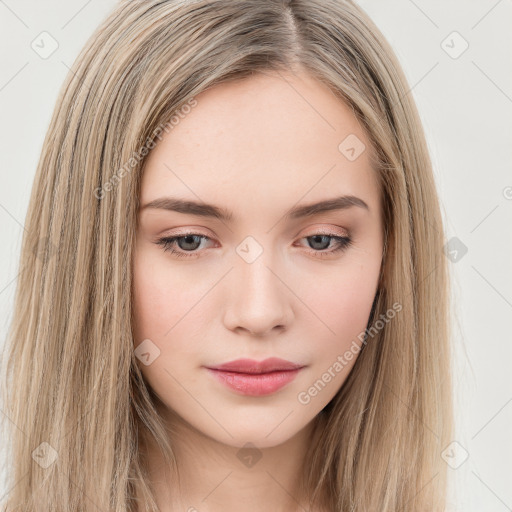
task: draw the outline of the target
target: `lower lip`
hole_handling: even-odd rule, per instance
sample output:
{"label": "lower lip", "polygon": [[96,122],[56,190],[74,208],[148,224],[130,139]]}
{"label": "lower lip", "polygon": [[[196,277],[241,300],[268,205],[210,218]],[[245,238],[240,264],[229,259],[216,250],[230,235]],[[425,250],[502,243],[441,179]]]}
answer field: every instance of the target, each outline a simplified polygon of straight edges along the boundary
{"label": "lower lip", "polygon": [[253,396],[260,396],[272,394],[282,388],[296,377],[301,369],[277,371],[261,374],[247,374],[217,370],[208,368],[209,372],[221,382],[233,390],[244,395]]}

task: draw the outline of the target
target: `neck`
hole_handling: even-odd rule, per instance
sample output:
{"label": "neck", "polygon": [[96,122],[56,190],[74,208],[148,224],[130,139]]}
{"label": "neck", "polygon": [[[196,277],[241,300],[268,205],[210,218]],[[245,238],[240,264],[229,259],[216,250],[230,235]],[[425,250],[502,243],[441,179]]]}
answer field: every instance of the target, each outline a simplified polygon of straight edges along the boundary
{"label": "neck", "polygon": [[309,508],[304,497],[303,473],[306,462],[305,457],[312,438],[315,425],[314,421],[287,441],[277,446],[262,448],[251,446],[229,446],[206,436],[180,418],[170,417],[167,410],[166,422],[173,433],[171,443],[180,475],[173,476],[163,462],[162,455],[153,441],[149,443],[148,456],[148,465],[158,507],[161,512],[180,510],[191,512],[233,512],[241,510],[248,512],[295,512]]}

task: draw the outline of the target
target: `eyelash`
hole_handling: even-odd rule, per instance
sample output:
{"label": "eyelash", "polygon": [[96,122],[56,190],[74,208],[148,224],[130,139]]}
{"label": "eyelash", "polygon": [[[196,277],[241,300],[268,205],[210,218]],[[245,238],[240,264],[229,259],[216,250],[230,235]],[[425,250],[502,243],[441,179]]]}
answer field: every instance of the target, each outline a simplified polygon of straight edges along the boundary
{"label": "eyelash", "polygon": [[[155,243],[163,247],[164,252],[169,252],[179,258],[193,258],[197,257],[197,251],[188,251],[183,252],[175,250],[173,247],[177,240],[191,236],[196,236],[205,239],[210,240],[209,237],[196,233],[191,232],[189,233],[185,233],[178,236],[170,237],[163,237]],[[314,253],[314,257],[323,258],[332,254],[344,251],[352,244],[352,239],[349,237],[344,237],[328,233],[316,233],[302,238],[311,238],[317,236],[325,236],[330,238],[336,240],[338,245],[333,249],[320,251],[310,250],[310,252]]]}

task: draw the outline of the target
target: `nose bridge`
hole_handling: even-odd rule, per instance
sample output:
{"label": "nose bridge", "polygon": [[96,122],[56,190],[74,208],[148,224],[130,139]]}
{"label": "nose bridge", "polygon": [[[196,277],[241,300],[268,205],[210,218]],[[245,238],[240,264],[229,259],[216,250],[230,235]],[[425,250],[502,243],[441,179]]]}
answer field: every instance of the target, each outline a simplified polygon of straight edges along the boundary
{"label": "nose bridge", "polygon": [[247,262],[244,260],[237,261],[235,269],[237,281],[240,283],[242,289],[237,292],[243,296],[248,296],[255,298],[261,296],[267,299],[266,302],[272,300],[272,296],[279,292],[278,288],[282,285],[277,278],[274,271],[272,271],[273,263],[274,259],[269,255],[269,251],[266,251],[265,254],[260,255],[254,262]]}
{"label": "nose bridge", "polygon": [[277,264],[278,259],[274,251],[270,247],[265,247],[253,237],[246,237],[236,249],[237,255],[231,277],[229,299],[226,304],[226,321],[230,328],[242,327],[254,333],[266,332],[276,326],[284,326],[289,320],[289,314],[291,310],[289,291],[279,275],[281,266]]}

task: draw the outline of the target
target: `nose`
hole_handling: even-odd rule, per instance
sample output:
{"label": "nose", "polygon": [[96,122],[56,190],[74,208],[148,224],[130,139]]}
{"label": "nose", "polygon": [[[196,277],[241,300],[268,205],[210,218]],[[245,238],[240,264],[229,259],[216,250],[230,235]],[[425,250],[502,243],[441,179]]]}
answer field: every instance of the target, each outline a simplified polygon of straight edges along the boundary
{"label": "nose", "polygon": [[239,261],[231,273],[229,282],[226,282],[228,300],[226,301],[224,315],[224,323],[227,329],[240,333],[247,333],[259,337],[269,336],[274,331],[278,333],[287,329],[293,317],[293,311],[291,302],[293,295],[282,276],[268,265],[268,261],[262,257],[251,263]]}

